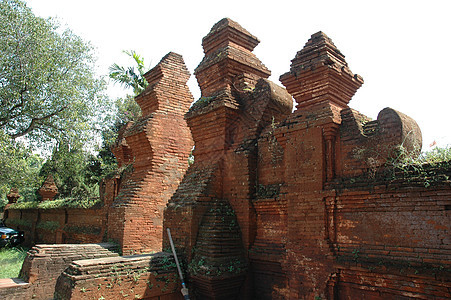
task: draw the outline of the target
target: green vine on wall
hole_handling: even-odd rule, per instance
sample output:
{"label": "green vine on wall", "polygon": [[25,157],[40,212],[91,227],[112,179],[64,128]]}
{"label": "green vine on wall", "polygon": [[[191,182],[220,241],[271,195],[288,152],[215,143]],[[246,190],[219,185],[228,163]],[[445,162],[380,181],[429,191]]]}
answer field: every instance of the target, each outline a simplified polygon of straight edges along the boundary
{"label": "green vine on wall", "polygon": [[16,219],[9,219],[7,220],[8,224],[30,228],[32,227],[32,222],[30,220]]}
{"label": "green vine on wall", "polygon": [[60,223],[56,221],[45,221],[37,224],[36,228],[45,230],[53,232],[59,228],[60,227]]}

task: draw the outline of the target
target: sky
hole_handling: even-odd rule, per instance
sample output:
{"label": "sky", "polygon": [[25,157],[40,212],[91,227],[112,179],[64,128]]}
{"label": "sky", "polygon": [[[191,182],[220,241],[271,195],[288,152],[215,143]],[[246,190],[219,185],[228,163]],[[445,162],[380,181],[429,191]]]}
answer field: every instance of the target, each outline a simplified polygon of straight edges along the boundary
{"label": "sky", "polygon": [[[113,63],[127,66],[133,64],[122,51],[134,50],[145,58],[145,64],[152,68],[166,54],[171,51],[181,54],[191,74],[203,58],[202,39],[216,22],[228,16],[261,40],[253,53],[273,72],[269,79],[281,85],[278,77],[289,70],[291,61],[303,47],[312,34],[322,31],[329,36],[344,55],[352,72],[361,75],[365,82],[348,105],[373,119],[383,108],[390,107],[406,114],[416,120],[423,133],[423,150],[429,150],[431,144],[436,143],[440,146],[451,145],[451,94],[448,90],[451,85],[451,60],[448,56],[451,52],[451,0],[421,0],[338,1],[320,0],[274,1],[258,0],[202,1],[100,0],[27,0],[27,5],[40,17],[56,17],[62,24],[95,46],[99,75],[107,75],[109,66]],[[127,92],[110,82],[108,92],[111,97],[123,97]],[[200,98],[200,91],[193,74],[188,84],[195,99]]]}

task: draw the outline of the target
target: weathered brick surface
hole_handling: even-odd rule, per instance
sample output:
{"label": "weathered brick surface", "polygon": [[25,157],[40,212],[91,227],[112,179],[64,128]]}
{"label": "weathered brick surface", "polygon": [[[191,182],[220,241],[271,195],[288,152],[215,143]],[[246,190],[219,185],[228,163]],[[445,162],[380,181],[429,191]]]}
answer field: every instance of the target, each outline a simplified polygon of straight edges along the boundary
{"label": "weathered brick surface", "polygon": [[[56,282],[62,271],[66,268],[75,260],[117,256],[119,255],[111,250],[117,248],[116,245],[104,243],[105,244],[92,244],[76,245],[72,244],[48,245],[36,245],[29,251],[21,269],[20,277],[24,279],[29,285],[27,293],[35,299],[53,299],[53,295]],[[23,299],[32,299],[30,297]]]}
{"label": "weathered brick surface", "polygon": [[[375,179],[377,171],[400,146],[413,153],[421,147],[421,133],[415,121],[403,114],[388,108],[382,110],[375,122],[348,107],[349,102],[364,80],[351,72],[342,54],[324,33],[315,33],[293,60],[290,71],[281,76],[281,81],[298,103],[297,110],[291,114],[291,98],[284,89],[264,79],[269,72],[262,74],[262,64],[250,54],[258,40],[233,21],[226,19],[217,23],[203,41],[205,56],[195,73],[202,91],[202,98],[192,106],[186,117],[195,141],[195,161],[166,207],[164,226],[171,228],[176,245],[190,266],[189,277],[195,294],[202,299],[219,299],[220,281],[213,273],[219,269],[212,258],[240,246],[235,241],[215,252],[215,241],[206,242],[205,223],[213,217],[220,223],[210,226],[209,232],[221,231],[221,214],[226,224],[224,212],[215,209],[217,200],[231,206],[241,232],[242,246],[247,254],[248,263],[246,277],[238,294],[241,298],[270,299],[312,299],[316,297],[331,299],[376,299],[417,297],[434,299],[449,297],[450,283],[449,201],[451,190],[447,178],[449,170],[434,170],[437,184],[426,187],[420,179],[400,177],[389,182]],[[202,258],[204,272],[210,271],[210,277],[200,278],[193,269]],[[230,53],[237,53],[249,59],[238,59]],[[212,250],[198,252],[198,245]],[[234,67],[238,60],[241,67]]]}
{"label": "weathered brick surface", "polygon": [[178,300],[183,298],[180,291],[181,285],[172,255],[165,253],[158,253],[150,255],[138,255],[130,256],[80,260],[74,261],[59,277],[56,286],[55,299],[65,300],[72,299],[154,299]]}
{"label": "weathered brick surface", "polygon": [[[256,152],[258,136],[265,126],[280,121],[292,111],[292,99],[285,89],[265,79],[270,73],[251,52],[259,41],[230,19],[224,19],[217,23],[203,41],[205,56],[195,73],[202,91],[202,98],[192,106],[186,117],[195,141],[195,164],[188,169],[186,176],[166,208],[164,225],[173,231],[176,246],[185,253],[185,257],[190,263],[190,275],[197,294],[202,299],[220,299],[251,296],[250,285],[242,283],[251,282],[250,272],[244,273],[248,268],[241,256],[247,257],[247,250],[254,241],[257,229],[254,209],[251,200],[255,192],[256,169],[258,157]],[[224,203],[235,217],[241,231],[241,242],[229,236],[233,230],[227,230],[233,223],[224,216],[220,209],[215,209],[219,203]],[[224,245],[206,242],[212,233],[216,236],[225,238]],[[196,270],[200,260],[203,264],[201,274]],[[229,261],[221,261],[221,255]],[[237,262],[235,267],[231,262]],[[224,282],[230,283],[227,287]]]}
{"label": "weathered brick surface", "polygon": [[161,250],[163,210],[168,200],[175,191],[188,166],[188,156],[193,145],[190,132],[183,117],[193,100],[192,96],[186,84],[190,75],[184,64],[182,57],[174,53],[169,53],[162,59],[158,65],[144,75],[149,85],[136,99],[142,110],[142,118],[133,124],[128,124],[120,136],[124,138],[119,141],[115,153],[120,165],[125,165],[131,162],[131,172],[121,178],[118,193],[108,211],[108,237],[117,241],[121,244],[124,253],[135,253]]}
{"label": "weathered brick surface", "polygon": [[42,197],[42,201],[46,201],[53,200],[53,198],[57,195],[58,191],[58,189],[55,183],[52,175],[50,173],[46,179],[41,187],[38,191],[39,195]]}
{"label": "weathered brick surface", "polygon": [[441,278],[436,279],[434,276],[425,276],[414,274],[405,275],[399,272],[399,270],[391,270],[388,273],[386,269],[369,271],[361,268],[351,267],[346,269],[339,269],[337,273],[332,276],[329,285],[329,292],[330,298],[335,297],[339,299],[436,299],[449,299],[450,296],[448,280]]}
{"label": "weathered brick surface", "polygon": [[354,192],[344,192],[339,195],[327,199],[328,209],[328,214],[334,218],[333,236],[330,240],[336,243],[338,255],[353,256],[352,252],[369,259],[384,259],[391,258],[408,263],[422,264],[427,262],[449,268],[451,264],[449,259],[451,240],[449,233],[449,213],[444,207],[451,204],[451,192],[448,188],[429,191],[423,188],[391,190],[380,187],[377,194],[363,191],[359,194]]}

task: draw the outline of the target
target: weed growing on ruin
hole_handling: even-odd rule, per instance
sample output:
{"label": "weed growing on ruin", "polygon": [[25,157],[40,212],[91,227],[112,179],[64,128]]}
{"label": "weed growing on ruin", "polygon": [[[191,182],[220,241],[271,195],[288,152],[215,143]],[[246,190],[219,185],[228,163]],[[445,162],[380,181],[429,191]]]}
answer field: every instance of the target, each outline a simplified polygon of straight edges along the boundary
{"label": "weed growing on ruin", "polygon": [[99,198],[75,199],[77,198],[65,198],[49,201],[40,202],[34,201],[30,201],[18,202],[13,204],[8,208],[13,209],[49,209],[70,208],[82,208],[86,209],[91,208],[96,208],[96,207],[100,208],[103,203]]}
{"label": "weed growing on ruin", "polygon": [[431,150],[420,153],[420,155],[417,155],[417,151],[407,151],[403,145],[400,145],[396,150],[396,155],[390,159],[389,158],[388,164],[396,167],[400,167],[414,165],[421,165],[425,164],[434,165],[439,165],[445,163],[450,164],[451,160],[451,147],[436,147]]}
{"label": "weed growing on ruin", "polygon": [[227,263],[214,266],[211,266],[207,264],[204,257],[200,256],[193,259],[188,266],[189,272],[193,275],[197,275],[197,274],[209,276],[220,276],[224,274],[238,274],[245,270],[246,266],[246,262],[241,259],[237,259],[231,260]]}
{"label": "weed growing on ruin", "polygon": [[204,267],[205,261],[203,257],[194,257],[196,258],[192,259],[188,266],[188,271],[193,275],[194,275],[198,274],[200,270]]}
{"label": "weed growing on ruin", "polygon": [[176,267],[175,261],[172,259],[170,260],[167,256],[163,258],[161,262],[162,262],[162,268],[163,270],[167,270],[172,269]]}
{"label": "weed growing on ruin", "polygon": [[28,248],[15,247],[13,248],[4,248],[0,249],[0,278],[17,278],[21,269],[24,260],[27,254]]}
{"label": "weed growing on ruin", "polygon": [[163,287],[158,283],[157,286],[159,289],[160,287],[162,292],[166,292],[169,288],[169,285],[172,283],[176,283],[178,277],[174,276],[171,276],[170,274],[167,274],[154,278],[159,282],[164,283]]}
{"label": "weed growing on ruin", "polygon": [[[359,160],[364,160],[367,166],[367,171],[366,175],[369,179],[376,180],[393,181],[402,180],[408,183],[422,185],[427,188],[432,184],[439,182],[450,181],[450,175],[445,171],[451,169],[451,147],[445,147],[443,148],[437,147],[428,151],[422,152],[418,150],[407,150],[403,144],[390,151],[391,155],[385,158],[382,152],[379,152],[374,149],[360,148],[356,148],[353,152],[353,157]],[[350,179],[353,184],[356,179]]]}
{"label": "weed growing on ruin", "polygon": [[401,145],[397,150],[398,155],[388,160],[386,165],[389,172],[387,175],[393,179],[404,178],[408,181],[416,181],[420,180],[425,187],[429,187],[432,183],[445,181],[449,180],[449,176],[446,174],[438,174],[437,169],[448,170],[451,166],[451,147],[441,148],[437,147],[429,151],[423,152],[419,155],[416,155],[408,151]]}
{"label": "weed growing on ruin", "polygon": [[199,98],[196,102],[194,102],[190,109],[192,111],[198,110],[203,108],[207,106],[216,98],[212,96],[209,97],[203,97]]}

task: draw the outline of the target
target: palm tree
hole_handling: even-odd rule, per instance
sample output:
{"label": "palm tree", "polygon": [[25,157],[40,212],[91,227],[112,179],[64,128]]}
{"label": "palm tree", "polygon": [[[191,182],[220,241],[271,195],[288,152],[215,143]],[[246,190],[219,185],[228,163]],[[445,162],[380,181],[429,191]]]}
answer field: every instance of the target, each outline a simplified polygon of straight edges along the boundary
{"label": "palm tree", "polygon": [[143,75],[145,74],[144,58],[142,57],[133,50],[128,51],[122,51],[133,59],[137,66],[137,72],[135,71],[135,67],[130,67],[126,68],[119,65],[115,63],[109,67],[109,76],[115,83],[119,83],[121,85],[125,88],[132,88],[135,96],[141,93],[145,89],[148,84],[146,80]]}

